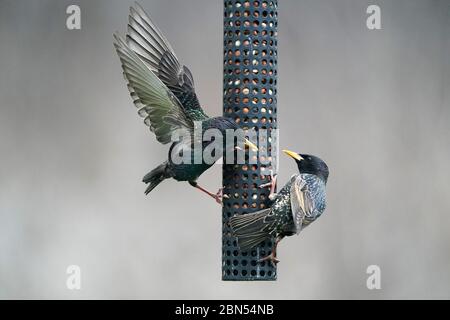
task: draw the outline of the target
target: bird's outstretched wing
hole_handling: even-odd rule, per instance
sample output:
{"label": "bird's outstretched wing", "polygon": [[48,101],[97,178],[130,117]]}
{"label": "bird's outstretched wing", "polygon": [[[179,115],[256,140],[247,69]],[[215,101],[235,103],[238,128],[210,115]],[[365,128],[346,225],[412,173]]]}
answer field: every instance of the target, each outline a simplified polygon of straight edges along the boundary
{"label": "bird's outstretched wing", "polygon": [[299,175],[294,175],[291,179],[291,188],[290,192],[291,196],[291,206],[293,218],[296,228],[297,234],[301,231],[303,220],[304,222],[305,217],[311,217],[314,211],[314,202],[311,193],[305,180]]}
{"label": "bird's outstretched wing", "polygon": [[171,142],[173,132],[178,129],[185,130],[192,132],[194,128],[193,122],[184,112],[183,107],[179,101],[167,87],[149,68],[125,42],[118,34],[114,34],[114,45],[121,61],[124,75],[128,82],[128,87],[135,104],[141,117],[145,118],[144,122],[149,126],[151,131],[155,133],[158,141],[164,144]]}
{"label": "bird's outstretched wing", "polygon": [[159,29],[151,20],[139,4],[136,3],[135,6],[130,8],[128,31],[126,37],[126,41],[128,45],[147,65],[158,77],[173,93],[181,103],[187,115],[194,121],[201,121],[208,118],[201,107],[195,92],[193,77],[189,69],[185,66],[180,64],[170,44]]}

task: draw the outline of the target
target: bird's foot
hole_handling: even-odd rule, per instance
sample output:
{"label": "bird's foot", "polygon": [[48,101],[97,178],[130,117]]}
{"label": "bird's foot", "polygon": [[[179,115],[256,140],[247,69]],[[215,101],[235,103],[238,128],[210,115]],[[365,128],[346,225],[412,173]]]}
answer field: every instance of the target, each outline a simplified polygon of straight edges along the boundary
{"label": "bird's foot", "polygon": [[270,199],[268,200],[274,201],[276,199],[277,195],[278,194],[273,192],[271,193],[270,193],[268,197]]}
{"label": "bird's foot", "polygon": [[259,188],[263,188],[270,187],[270,190],[269,199],[273,201],[276,197],[277,193],[276,195],[275,191],[277,183],[277,174],[273,174],[273,170],[270,170],[270,181],[271,182],[260,185]]}
{"label": "bird's foot", "polygon": [[223,205],[223,200],[224,198],[227,199],[229,198],[229,196],[225,194],[223,194],[223,189],[225,188],[221,187],[223,188],[219,188],[218,192],[214,195],[212,195],[212,196],[218,204]]}
{"label": "bird's foot", "polygon": [[213,198],[218,204],[223,205],[223,198],[229,198],[229,196],[223,194],[223,188],[220,188],[216,194],[213,193],[200,186],[195,182],[190,182],[191,185],[202,192]]}
{"label": "bird's foot", "polygon": [[271,253],[271,254],[257,261],[260,262],[258,263],[265,261],[270,261],[274,267],[281,261],[275,257],[277,256],[273,253]]}
{"label": "bird's foot", "polygon": [[271,187],[272,183],[273,182],[269,182],[269,183],[262,184],[258,187],[260,188],[263,189],[261,188]]}

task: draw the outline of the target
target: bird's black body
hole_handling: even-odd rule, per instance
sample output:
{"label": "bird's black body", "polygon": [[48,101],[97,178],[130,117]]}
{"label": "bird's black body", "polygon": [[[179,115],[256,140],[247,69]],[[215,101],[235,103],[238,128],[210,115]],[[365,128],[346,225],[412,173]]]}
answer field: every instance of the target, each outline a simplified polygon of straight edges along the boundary
{"label": "bird's black body", "polygon": [[[200,176],[202,174],[212,166],[214,162],[221,158],[226,150],[218,149],[218,153],[213,153],[213,161],[207,162],[202,158],[201,163],[196,162],[194,150],[194,143],[195,139],[192,135],[189,139],[172,143],[168,155],[168,160],[144,177],[143,182],[147,184],[146,195],[150,192],[161,182],[166,179],[172,178],[178,181],[188,181],[192,186],[197,187],[196,181]],[[232,120],[221,117],[213,117],[202,122],[202,136],[205,131],[211,129],[218,129],[222,133],[223,141],[222,142],[224,146],[226,142],[226,130],[231,129],[235,130],[239,128],[237,126]],[[190,155],[188,160],[182,162],[178,161],[174,161],[173,154],[181,151],[182,150]],[[201,151],[202,153],[211,142],[209,141],[201,141]]]}
{"label": "bird's black body", "polygon": [[[167,160],[145,176],[143,181],[148,184],[146,195],[150,192],[161,182],[165,179],[172,178],[178,181],[188,181],[192,186],[197,186],[196,181],[201,174],[209,168],[214,163],[202,161],[201,163],[194,161],[194,153],[191,151],[191,161],[181,163],[173,161],[172,156],[173,152],[182,149],[186,152],[194,150],[194,142],[196,138],[194,134],[197,123],[201,123],[202,133],[209,129],[218,129],[224,138],[227,129],[238,129],[237,125],[233,121],[223,117],[209,118],[202,109],[195,92],[193,76],[188,68],[180,64],[172,48],[167,40],[141,7],[137,4],[130,8],[128,30],[125,41],[115,34],[115,47],[122,63],[125,78],[128,82],[128,88],[140,115],[155,134],[158,141],[164,144],[171,143]],[[184,138],[180,141],[172,141],[174,131],[182,129],[188,138]],[[201,142],[202,150],[211,142]],[[218,160],[222,155],[223,151],[213,157]],[[206,190],[201,189],[209,194]]]}
{"label": "bird's black body", "polygon": [[305,227],[315,220],[324,212],[326,204],[326,194],[325,189],[328,177],[328,168],[324,162],[316,157],[308,155],[300,155],[303,160],[297,160],[300,173],[292,176],[288,183],[287,182],[274,199],[270,207],[261,211],[251,214],[235,216],[230,219],[230,225],[242,251],[248,250],[254,247],[264,240],[274,237],[281,239],[286,236],[297,234]]}

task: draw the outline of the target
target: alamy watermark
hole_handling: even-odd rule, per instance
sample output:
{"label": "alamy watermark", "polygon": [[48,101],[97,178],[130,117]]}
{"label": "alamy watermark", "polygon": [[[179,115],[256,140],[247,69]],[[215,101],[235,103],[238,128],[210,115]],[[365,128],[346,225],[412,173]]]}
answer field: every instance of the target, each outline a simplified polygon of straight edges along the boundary
{"label": "alamy watermark", "polygon": [[173,164],[205,164],[212,165],[219,159],[223,157],[223,164],[258,164],[266,166],[276,166],[276,157],[278,146],[278,129],[267,130],[267,129],[252,130],[234,129],[226,129],[224,133],[218,129],[213,128],[202,131],[202,122],[195,122],[193,132],[183,129],[176,130],[172,133],[171,140],[173,144],[170,153],[170,159]]}
{"label": "alamy watermark", "polygon": [[66,14],[68,14],[68,16],[66,20],[66,26],[68,30],[80,30],[81,28],[81,10],[79,6],[77,5],[69,5],[66,10]]}
{"label": "alamy watermark", "polygon": [[366,285],[369,290],[372,290],[377,289],[377,290],[381,289],[381,270],[379,266],[377,265],[369,265],[366,270],[366,273],[370,275],[369,276],[366,281]]}
{"label": "alamy watermark", "polygon": [[367,8],[366,13],[369,14],[366,21],[366,25],[369,30],[380,30],[381,28],[381,10],[379,6],[377,5],[369,5]]}
{"label": "alamy watermark", "polygon": [[66,272],[68,276],[66,280],[66,287],[70,290],[80,290],[81,288],[81,268],[77,265],[71,265],[67,267]]}

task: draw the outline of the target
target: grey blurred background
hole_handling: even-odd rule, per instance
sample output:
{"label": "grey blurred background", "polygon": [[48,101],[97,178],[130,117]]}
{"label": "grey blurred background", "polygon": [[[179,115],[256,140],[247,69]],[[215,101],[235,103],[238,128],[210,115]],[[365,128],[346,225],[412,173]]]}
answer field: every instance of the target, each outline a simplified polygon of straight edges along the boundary
{"label": "grey blurred background", "polygon": [[[363,1],[351,0],[279,0],[279,105],[280,147],[319,155],[330,165],[327,212],[300,236],[288,238],[279,248],[278,282],[238,283],[221,282],[221,217],[218,205],[187,185],[167,180],[147,198],[140,178],[165,157],[167,148],[157,143],[138,117],[130,100],[112,44],[113,31],[125,32],[130,1],[0,0],[0,298],[187,298],[198,299],[235,298],[276,299],[323,298],[450,298],[450,1],[431,0]],[[195,76],[197,92],[207,112],[213,116],[222,113],[222,0],[140,0],[142,4],[164,32],[183,63],[189,66]],[[82,267],[82,290],[72,292],[66,288],[66,267],[73,264]],[[82,30],[66,30],[66,6],[78,3],[82,11]],[[382,30],[369,31],[366,27],[366,8],[370,3],[381,6]],[[372,264],[381,266],[381,290],[366,289],[366,267]],[[222,167],[216,166],[199,179],[210,189],[219,188]],[[279,182],[285,182],[296,169],[293,162],[281,155]]]}

